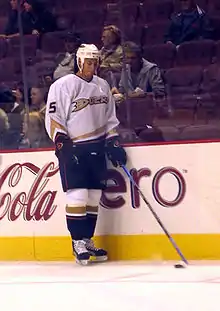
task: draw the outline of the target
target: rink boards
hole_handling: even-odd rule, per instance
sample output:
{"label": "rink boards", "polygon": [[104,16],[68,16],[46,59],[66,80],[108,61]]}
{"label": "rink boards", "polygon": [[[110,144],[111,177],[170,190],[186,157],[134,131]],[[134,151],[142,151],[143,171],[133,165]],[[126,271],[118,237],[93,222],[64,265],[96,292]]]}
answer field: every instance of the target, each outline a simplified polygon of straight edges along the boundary
{"label": "rink boards", "polygon": [[[139,185],[167,228],[173,235],[182,250],[189,259],[220,259],[220,166],[219,161],[220,143],[214,143],[155,145],[127,147],[129,161],[128,166],[134,178]],[[0,260],[72,260],[70,241],[65,222],[65,196],[62,192],[56,158],[53,151],[42,151],[2,153],[0,165]],[[98,243],[109,251],[110,258],[114,260],[149,259],[177,259],[176,254],[153,217],[123,172],[109,167],[108,190],[103,194],[96,233],[96,239]]]}

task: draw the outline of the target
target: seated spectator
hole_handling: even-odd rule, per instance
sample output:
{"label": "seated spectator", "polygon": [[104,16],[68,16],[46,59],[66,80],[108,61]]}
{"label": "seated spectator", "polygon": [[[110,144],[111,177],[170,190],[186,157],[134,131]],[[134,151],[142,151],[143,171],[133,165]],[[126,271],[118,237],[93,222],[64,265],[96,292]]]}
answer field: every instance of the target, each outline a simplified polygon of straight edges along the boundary
{"label": "seated spectator", "polygon": [[101,51],[100,72],[99,73],[100,76],[108,81],[109,79],[108,75],[110,70],[113,74],[117,73],[120,74],[122,67],[123,53],[121,45],[121,35],[120,31],[116,26],[112,25],[104,27],[104,28],[102,35],[102,39],[103,45]]}
{"label": "seated spectator", "polygon": [[170,25],[167,33],[165,36],[165,43],[171,43],[177,46],[184,42],[189,41],[201,39],[201,38],[206,39],[212,39],[212,31],[210,21],[207,15],[204,10],[199,7],[194,0],[180,0],[181,6],[181,11],[177,14],[172,17]]}
{"label": "seated spectator", "polygon": [[0,108],[0,149],[7,149],[8,147],[8,143],[10,138],[9,137],[9,128],[10,128],[7,114],[6,113],[3,109]]}
{"label": "seated spectator", "polygon": [[23,118],[25,109],[24,100],[24,96],[22,87],[17,86],[13,91],[12,89],[12,93],[14,97],[14,102],[11,110],[8,114],[9,121],[10,125],[10,136],[14,138],[17,142],[20,140],[20,135],[22,128]]}
{"label": "seated spectator", "polygon": [[17,87],[16,89],[11,91],[9,88],[3,87],[1,88],[0,89],[0,107],[6,114],[7,112],[7,122],[8,120],[10,126],[9,127],[7,131],[7,137],[10,141],[4,143],[7,143],[7,148],[11,149],[12,148],[17,148],[19,143],[22,126],[24,109],[23,96],[22,89]]}
{"label": "seated spectator", "polygon": [[55,71],[54,72],[54,79],[56,80],[68,74],[75,73],[78,71],[78,70],[75,57],[76,52],[78,48],[81,44],[81,40],[78,34],[70,32],[66,35],[65,40],[65,48],[66,52],[65,55],[61,54],[60,53],[57,57],[59,64]]}
{"label": "seated spectator", "polygon": [[34,111],[29,113],[29,118],[27,118],[27,115],[25,115],[23,129],[23,138],[20,144],[20,149],[25,148],[42,148],[52,146],[52,142],[51,141],[47,135],[44,124],[44,120],[39,112]]}
{"label": "seated spectator", "polygon": [[56,65],[55,61],[49,60],[44,60],[40,62],[35,64],[29,73],[32,78],[32,86],[37,84],[40,85],[41,85],[41,87],[49,88],[50,86],[53,82],[53,75]]}
{"label": "seated spectator", "polygon": [[39,86],[36,86],[31,88],[31,95],[30,93],[31,100],[31,104],[30,111],[34,111],[41,112],[43,116],[45,115],[46,103],[45,99],[46,93],[46,89],[43,88]]}
{"label": "seated spectator", "polygon": [[24,34],[34,34],[38,35],[43,33],[56,31],[56,20],[52,13],[48,11],[44,8],[43,4],[35,0],[24,0],[23,4],[24,10],[22,13],[22,17],[23,27]]}
{"label": "seated spectator", "polygon": [[13,91],[12,89],[12,94],[14,95],[15,99],[14,105],[11,111],[13,113],[22,113],[24,109],[24,98],[23,89],[21,87],[17,86]]}
{"label": "seated spectator", "polygon": [[112,89],[112,93],[117,95],[114,97],[120,97],[120,94],[125,94],[127,90],[129,97],[143,97],[147,95],[147,93],[152,93],[156,101],[160,101],[165,99],[165,86],[164,82],[162,78],[161,72],[157,65],[148,61],[142,57],[142,52],[140,47],[136,43],[132,42],[126,42],[124,45],[125,56],[126,60],[126,73],[122,72],[121,77],[119,84],[119,91],[116,87]]}
{"label": "seated spectator", "polygon": [[18,6],[17,0],[10,0],[11,9],[9,13],[7,23],[5,28],[5,32],[4,32],[6,36],[19,35],[18,20],[18,15],[17,4]]}
{"label": "seated spectator", "polygon": [[[23,105],[21,106],[17,104],[16,106],[16,96],[13,96],[13,91],[7,88],[3,88],[0,88],[0,100],[1,122],[0,120],[1,125],[0,144],[2,148],[7,149],[17,149],[20,139],[20,135],[22,127],[23,117]],[[4,127],[2,124],[3,120],[4,122]]]}
{"label": "seated spectator", "polygon": [[15,103],[15,97],[13,95],[12,91],[7,87],[0,87],[0,108],[6,112],[7,113],[11,113],[13,111]]}

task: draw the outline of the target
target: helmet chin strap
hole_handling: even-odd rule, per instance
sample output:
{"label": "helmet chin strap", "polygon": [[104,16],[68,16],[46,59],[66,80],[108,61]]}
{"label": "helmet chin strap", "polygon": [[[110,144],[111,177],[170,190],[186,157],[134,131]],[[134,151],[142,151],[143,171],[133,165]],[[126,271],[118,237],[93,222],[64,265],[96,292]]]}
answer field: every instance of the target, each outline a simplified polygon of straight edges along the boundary
{"label": "helmet chin strap", "polygon": [[79,58],[78,65],[77,63],[80,73],[82,73],[83,69],[84,59],[82,62],[82,58]]}
{"label": "helmet chin strap", "polygon": [[[83,59],[83,63],[81,57],[79,60],[78,67],[81,74],[82,74],[83,70],[84,61]],[[96,69],[94,73],[96,75],[98,75],[98,69]],[[100,61],[98,59],[98,67],[100,65]]]}

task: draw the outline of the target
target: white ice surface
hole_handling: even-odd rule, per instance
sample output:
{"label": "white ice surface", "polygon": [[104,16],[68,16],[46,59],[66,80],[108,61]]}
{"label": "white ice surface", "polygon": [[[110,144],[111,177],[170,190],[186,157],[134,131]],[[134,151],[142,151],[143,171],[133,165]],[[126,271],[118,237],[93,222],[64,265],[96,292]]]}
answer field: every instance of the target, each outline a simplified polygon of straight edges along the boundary
{"label": "white ice surface", "polygon": [[56,263],[0,263],[0,311],[6,311],[10,310],[21,311],[102,311],[214,311],[220,311],[220,263],[199,263],[195,262],[185,269],[175,269],[172,263],[162,264],[156,264],[140,262],[130,262],[108,263],[83,267],[79,266],[74,263],[66,262]]}

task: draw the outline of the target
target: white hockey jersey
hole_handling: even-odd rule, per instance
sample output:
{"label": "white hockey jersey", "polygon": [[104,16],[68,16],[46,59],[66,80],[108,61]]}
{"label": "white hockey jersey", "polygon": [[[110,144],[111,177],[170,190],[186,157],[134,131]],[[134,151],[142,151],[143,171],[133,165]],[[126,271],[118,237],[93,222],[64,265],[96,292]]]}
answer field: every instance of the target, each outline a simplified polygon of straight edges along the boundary
{"label": "white hockey jersey", "polygon": [[46,129],[50,138],[54,141],[57,132],[64,133],[68,135],[74,142],[79,142],[96,139],[104,136],[109,137],[117,135],[116,127],[118,126],[119,122],[116,116],[115,109],[115,102],[110,90],[108,83],[104,80],[96,76],[89,82],[73,74],[70,74],[61,78],[52,84],[49,91],[46,110],[45,121]]}

